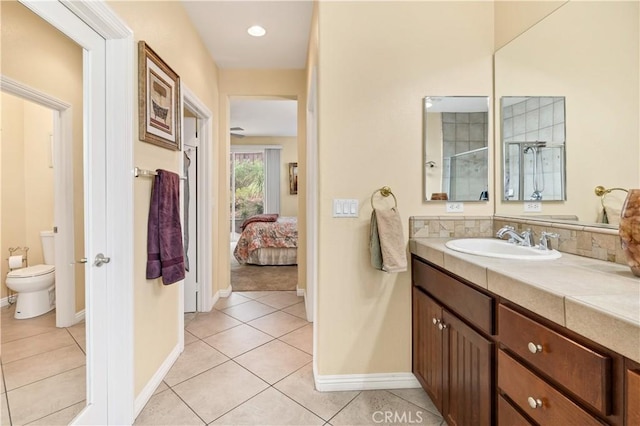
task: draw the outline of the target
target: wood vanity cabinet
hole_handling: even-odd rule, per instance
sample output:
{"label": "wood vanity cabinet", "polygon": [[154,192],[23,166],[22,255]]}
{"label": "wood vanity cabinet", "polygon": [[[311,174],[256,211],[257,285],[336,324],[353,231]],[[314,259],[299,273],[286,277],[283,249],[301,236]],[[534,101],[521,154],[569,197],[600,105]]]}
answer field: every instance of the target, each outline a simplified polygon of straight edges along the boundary
{"label": "wood vanity cabinet", "polygon": [[412,255],[412,310],[413,372],[449,425],[587,425],[640,426],[640,365],[576,333],[477,286],[417,257]]}
{"label": "wood vanity cabinet", "polygon": [[[489,425],[493,423],[493,408],[494,392],[493,371],[494,343],[469,324],[456,312],[467,306],[472,306],[471,310],[465,312],[465,316],[476,317],[475,311],[480,312],[475,302],[490,308],[488,312],[492,313],[493,299],[415,258],[412,260],[413,282],[413,371],[424,388],[449,425]],[[493,329],[493,320],[484,313],[477,315],[481,324],[480,329]],[[471,295],[471,301],[459,295]]]}

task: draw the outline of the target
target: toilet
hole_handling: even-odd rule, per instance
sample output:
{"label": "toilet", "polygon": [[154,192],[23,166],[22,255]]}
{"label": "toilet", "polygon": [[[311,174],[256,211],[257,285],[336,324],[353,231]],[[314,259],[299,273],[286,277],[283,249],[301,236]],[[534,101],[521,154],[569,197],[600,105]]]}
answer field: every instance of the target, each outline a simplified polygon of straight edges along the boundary
{"label": "toilet", "polygon": [[55,308],[55,283],[54,248],[54,233],[51,231],[43,231],[40,233],[44,257],[44,264],[36,265],[13,270],[7,274],[6,283],[7,287],[17,293],[17,298],[16,309],[14,317],[17,319],[25,319],[35,317],[47,313]]}

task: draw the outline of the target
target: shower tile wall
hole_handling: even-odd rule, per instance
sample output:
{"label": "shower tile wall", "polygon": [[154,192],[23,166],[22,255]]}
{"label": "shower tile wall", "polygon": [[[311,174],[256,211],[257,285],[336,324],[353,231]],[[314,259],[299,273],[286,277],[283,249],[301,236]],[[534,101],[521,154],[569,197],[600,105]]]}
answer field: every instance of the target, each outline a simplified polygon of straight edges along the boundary
{"label": "shower tile wall", "polygon": [[[558,97],[535,97],[503,108],[503,124],[502,133],[504,142],[529,142],[542,141],[559,144],[565,142],[564,98]],[[549,147],[540,149],[540,156],[542,163],[544,187],[543,194],[543,200],[560,200],[564,199],[562,188],[564,161],[564,153],[562,148],[558,147],[554,148]],[[517,197],[520,190],[520,182],[517,178],[520,174],[520,158],[519,145],[508,145],[506,158],[505,197]],[[523,198],[527,200],[534,191],[533,180],[533,154],[524,155],[524,179],[522,191]]]}
{"label": "shower tile wall", "polygon": [[[487,190],[488,181],[487,164],[482,158],[486,158],[486,150],[479,155],[458,155],[488,147],[488,112],[474,112],[472,113],[442,113],[443,145],[444,162],[447,166],[443,178],[443,188],[449,195],[449,199],[468,200],[479,199],[482,192]],[[455,158],[459,158],[457,167],[456,164]]]}

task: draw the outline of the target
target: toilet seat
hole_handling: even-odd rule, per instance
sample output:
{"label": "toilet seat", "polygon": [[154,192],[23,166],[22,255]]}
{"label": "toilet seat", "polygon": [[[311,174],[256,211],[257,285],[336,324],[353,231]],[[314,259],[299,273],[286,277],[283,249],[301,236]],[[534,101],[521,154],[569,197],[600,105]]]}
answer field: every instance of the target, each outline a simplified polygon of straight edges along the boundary
{"label": "toilet seat", "polygon": [[55,265],[50,265],[42,264],[40,265],[36,265],[24,268],[17,269],[12,271],[7,274],[7,278],[28,278],[40,276],[48,274],[55,270]]}

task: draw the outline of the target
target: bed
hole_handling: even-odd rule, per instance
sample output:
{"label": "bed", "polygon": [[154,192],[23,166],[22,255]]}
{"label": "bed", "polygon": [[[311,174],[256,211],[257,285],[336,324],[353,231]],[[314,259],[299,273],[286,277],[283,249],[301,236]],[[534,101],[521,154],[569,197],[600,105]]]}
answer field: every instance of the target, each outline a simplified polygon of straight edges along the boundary
{"label": "bed", "polygon": [[269,217],[269,215],[260,215],[249,219],[243,224],[243,230],[234,250],[234,256],[240,264],[269,265],[297,265],[297,246],[298,242],[297,217]]}

